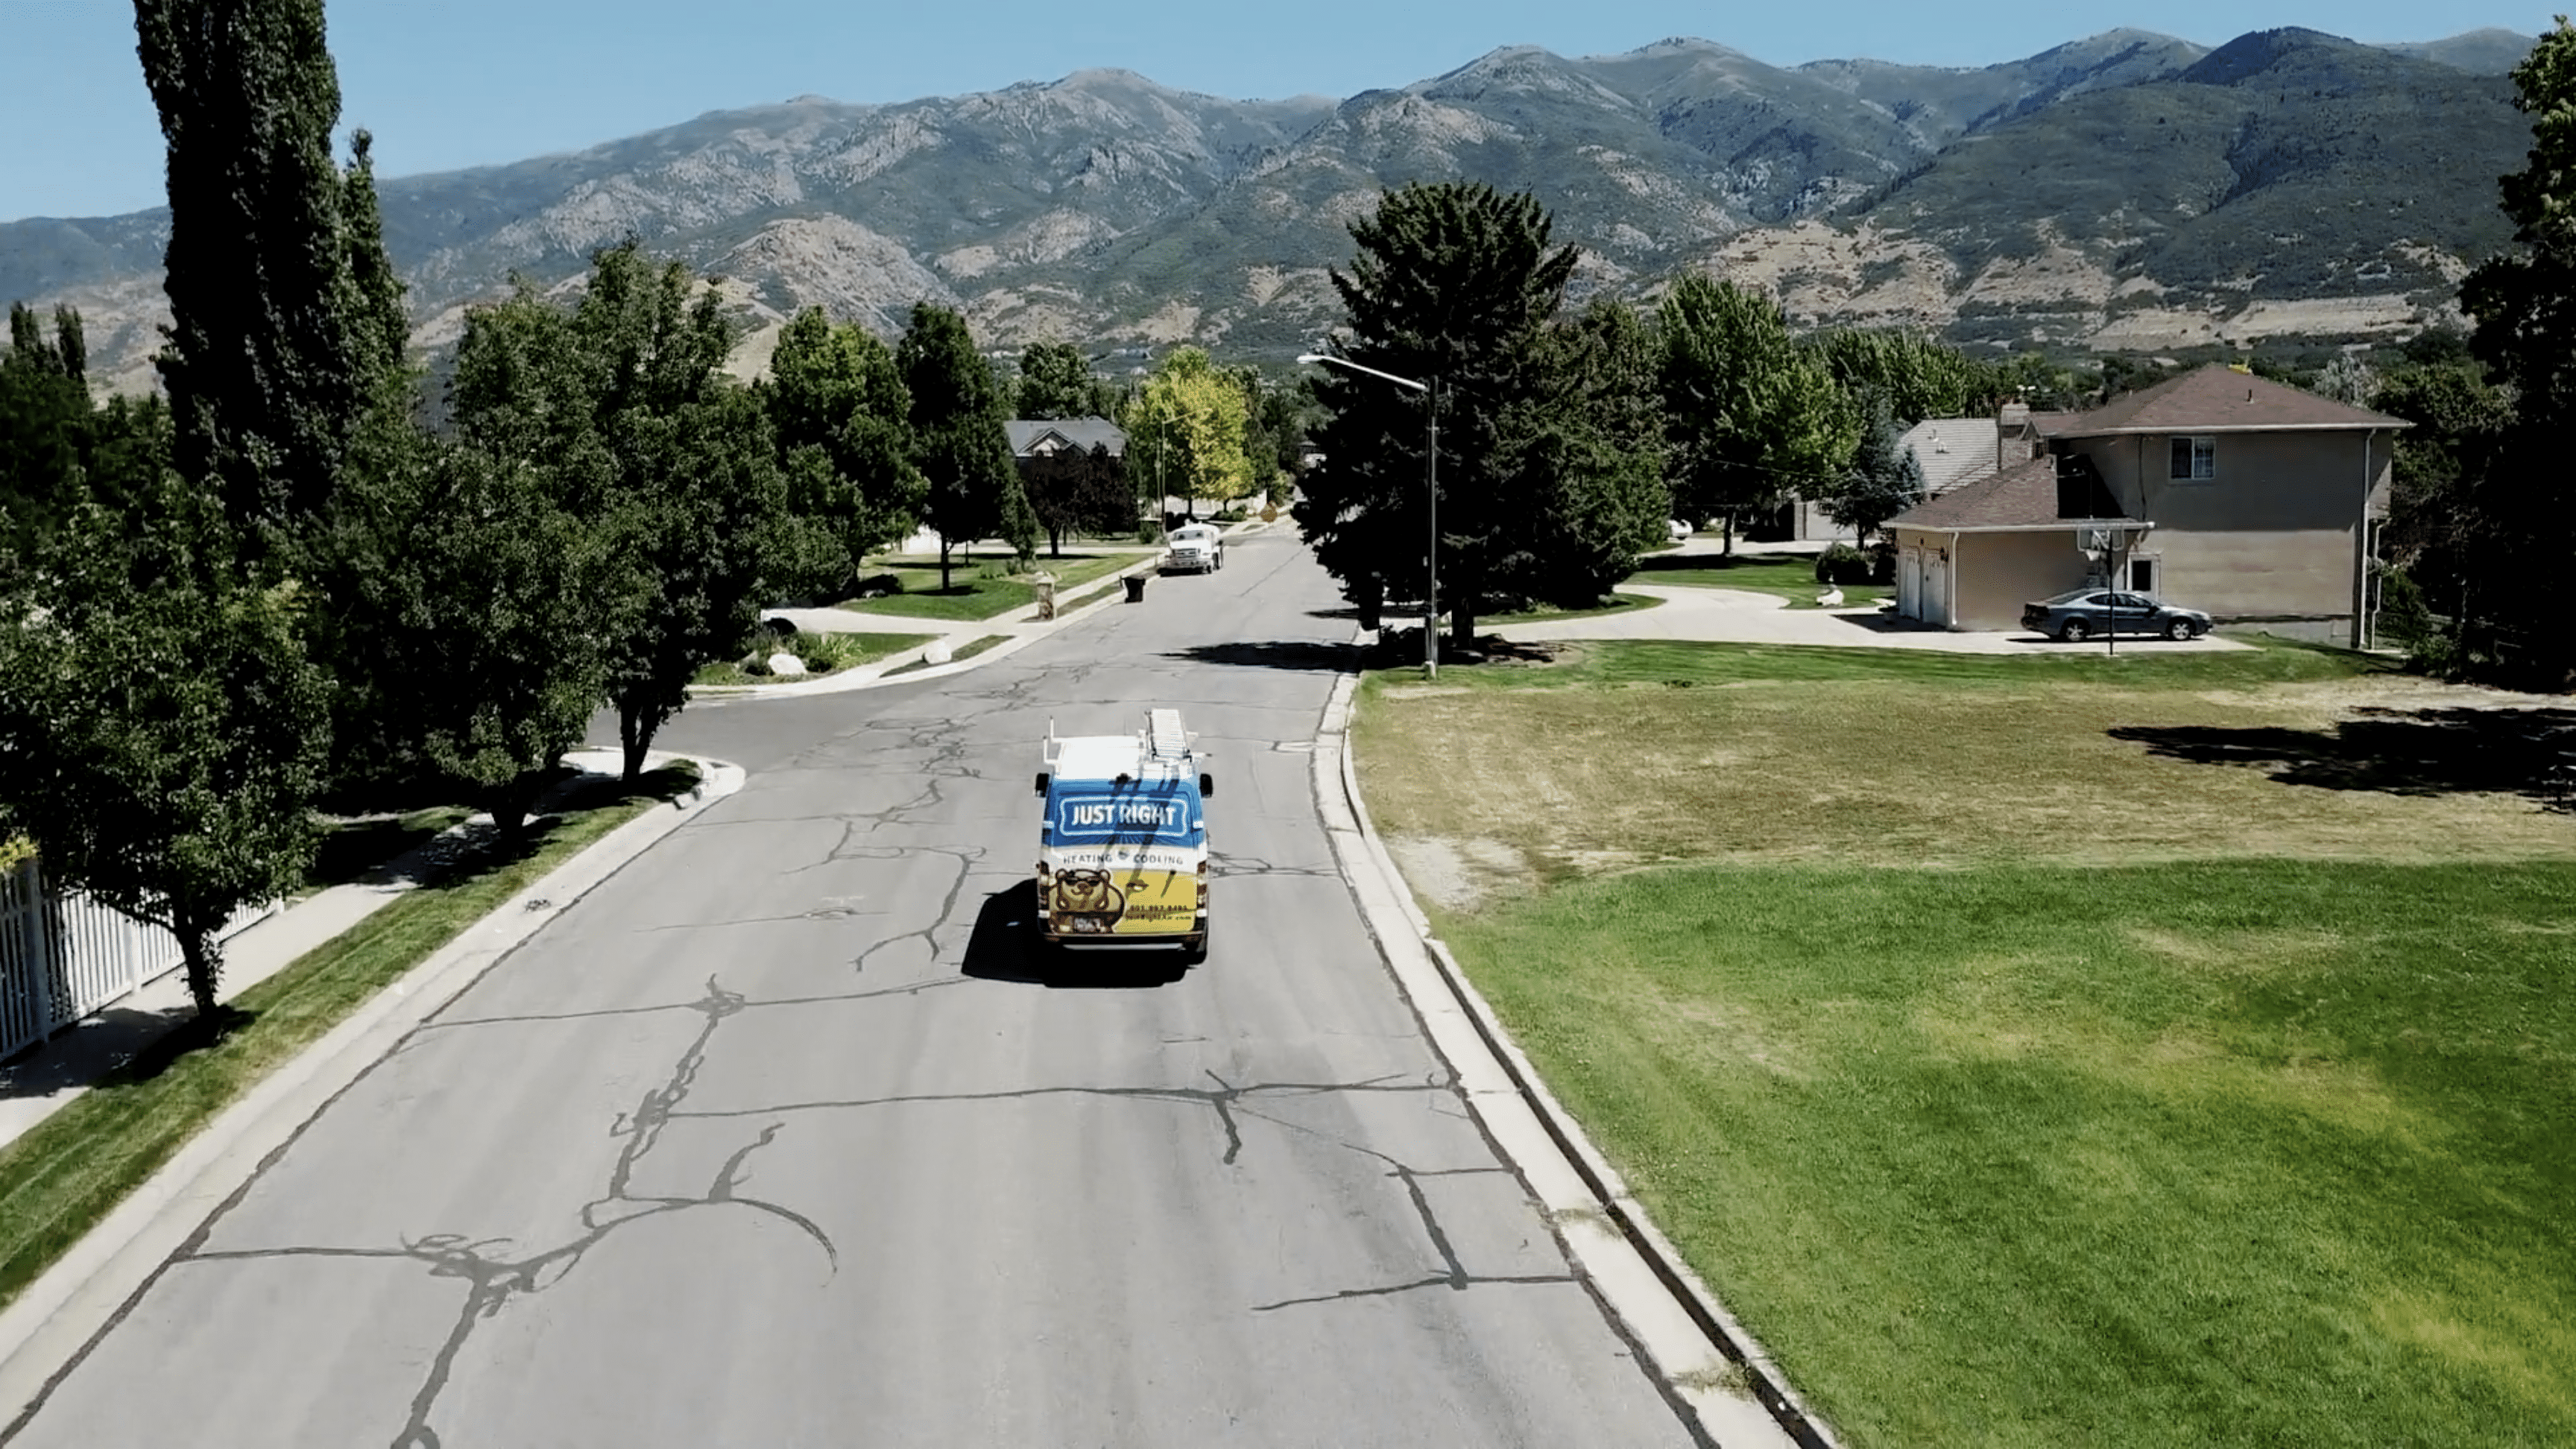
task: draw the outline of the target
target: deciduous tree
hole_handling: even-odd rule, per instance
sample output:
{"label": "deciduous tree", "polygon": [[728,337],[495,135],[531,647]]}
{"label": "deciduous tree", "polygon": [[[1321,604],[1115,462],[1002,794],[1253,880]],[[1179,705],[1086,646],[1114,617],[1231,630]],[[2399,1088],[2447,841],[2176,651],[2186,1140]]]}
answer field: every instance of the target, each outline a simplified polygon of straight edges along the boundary
{"label": "deciduous tree", "polygon": [[1117,388],[1107,380],[1094,375],[1084,350],[1068,342],[1042,341],[1029,344],[1023,351],[1012,396],[1015,417],[1026,419],[1055,420],[1110,416],[1117,403]]}
{"label": "deciduous tree", "polygon": [[618,711],[626,774],[635,777],[658,729],[685,705],[687,685],[699,666],[736,648],[755,622],[775,569],[786,511],[777,445],[760,400],[720,376],[730,337],[711,289],[698,288],[679,262],[655,262],[631,239],[595,254],[588,286],[569,316],[524,289],[511,302],[473,314],[450,396],[460,435],[501,464],[533,468],[552,501],[596,540],[607,599],[582,637],[599,650],[606,701]]}
{"label": "deciduous tree", "polygon": [[927,483],[910,459],[909,399],[891,350],[856,324],[831,325],[818,307],[802,312],[783,329],[767,378],[758,388],[777,438],[791,524],[816,530],[831,554],[820,567],[831,577],[799,580],[804,586],[826,590],[849,583],[867,556],[908,535],[919,517]]}
{"label": "deciduous tree", "polygon": [[561,505],[554,482],[540,463],[402,429],[372,434],[352,449],[350,475],[333,503],[334,526],[319,549],[346,645],[340,670],[344,771],[410,776],[425,769],[464,785],[509,835],[521,830],[549,765],[581,741],[605,684],[600,632],[620,602],[609,591],[605,536]]}
{"label": "deciduous tree", "polygon": [[1003,404],[991,369],[975,345],[964,319],[954,311],[925,302],[916,304],[895,355],[911,402],[910,418],[914,463],[927,481],[923,521],[939,536],[942,589],[951,587],[951,548],[981,537],[1000,536],[1023,561],[1034,555],[1038,524],[1021,488],[1006,428]]}
{"label": "deciduous tree", "polygon": [[1105,445],[1096,444],[1089,448],[1069,447],[1043,457],[1027,460],[1022,466],[1023,490],[1048,540],[1050,556],[1060,556],[1064,537],[1079,532],[1124,536],[1136,526],[1138,501],[1123,458],[1111,455]]}
{"label": "deciduous tree", "polygon": [[1723,515],[1730,554],[1739,518],[1774,509],[1801,490],[1822,492],[1838,485],[1858,440],[1858,421],[1822,363],[1795,343],[1778,305],[1766,298],[1697,273],[1680,278],[1660,305],[1661,388],[1673,454],[1676,503],[1693,519]]}
{"label": "deciduous tree", "polygon": [[[0,599],[0,744],[0,830],[33,838],[51,881],[171,930],[181,946],[188,987],[200,1018],[213,1021],[222,956],[217,931],[240,907],[280,896],[300,879],[316,841],[311,806],[327,751],[326,679],[308,658],[293,617],[299,603],[294,584],[261,585],[246,574],[218,503],[163,466],[128,490],[121,508],[84,501],[44,544],[41,564]],[[152,461],[166,464],[166,434]]]}
{"label": "deciduous tree", "polygon": [[1990,371],[1955,349],[1916,333],[1882,330],[1836,330],[1819,335],[1811,346],[1843,392],[1855,399],[1872,390],[1883,396],[1900,431],[1928,418],[1972,416],[1986,411],[1995,382]]}
{"label": "deciduous tree", "polygon": [[1166,356],[1129,410],[1130,453],[1151,458],[1161,487],[1181,493],[1194,515],[1196,500],[1222,501],[1242,496],[1252,485],[1252,467],[1245,454],[1246,400],[1234,376],[1216,369],[1203,349],[1183,346]]}

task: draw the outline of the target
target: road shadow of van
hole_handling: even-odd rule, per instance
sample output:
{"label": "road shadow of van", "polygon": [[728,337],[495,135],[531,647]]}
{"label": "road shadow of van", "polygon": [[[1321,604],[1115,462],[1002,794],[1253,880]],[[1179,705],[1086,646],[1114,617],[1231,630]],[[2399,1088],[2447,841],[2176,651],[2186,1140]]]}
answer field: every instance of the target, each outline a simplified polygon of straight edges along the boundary
{"label": "road shadow of van", "polygon": [[977,914],[961,968],[963,975],[983,980],[1045,986],[1056,989],[1150,989],[1171,985],[1185,978],[1189,969],[1176,950],[1156,949],[1086,951],[1050,950],[1039,941],[1035,930],[1035,882],[1024,879],[987,896]]}

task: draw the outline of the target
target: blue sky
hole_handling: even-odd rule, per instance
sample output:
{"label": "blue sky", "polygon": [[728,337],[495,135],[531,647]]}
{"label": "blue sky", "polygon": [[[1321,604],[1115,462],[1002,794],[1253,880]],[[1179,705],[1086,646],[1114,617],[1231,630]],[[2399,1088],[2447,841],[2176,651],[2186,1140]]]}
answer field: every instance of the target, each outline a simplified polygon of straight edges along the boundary
{"label": "blue sky", "polygon": [[[2296,24],[2368,41],[2424,41],[2490,25],[2535,34],[2550,24],[2550,6],[2268,0],[2046,9],[1976,0],[1936,6],[1857,0],[1741,7],[1634,0],[1396,4],[1365,0],[1162,7],[985,0],[887,4],[829,0],[732,0],[724,5],[647,0],[339,0],[327,10],[347,121],[373,130],[381,175],[437,171],[580,148],[717,110],[815,93],[849,101],[889,101],[994,88],[1093,66],[1125,66],[1167,85],[1232,97],[1341,95],[1428,78],[1500,45],[1532,43],[1569,55],[1621,52],[1676,34],[1719,41],[1775,65],[1849,56],[1966,67],[2016,58],[2124,25],[2214,45],[2251,30]],[[162,155],[156,117],[138,72],[129,0],[0,0],[0,217],[107,215],[160,204]]]}

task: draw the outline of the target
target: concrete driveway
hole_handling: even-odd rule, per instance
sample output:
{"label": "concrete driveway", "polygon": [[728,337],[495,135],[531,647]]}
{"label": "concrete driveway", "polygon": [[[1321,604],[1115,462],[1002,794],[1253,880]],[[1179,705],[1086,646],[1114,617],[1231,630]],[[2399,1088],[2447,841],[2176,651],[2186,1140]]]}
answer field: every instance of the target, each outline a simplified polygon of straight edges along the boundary
{"label": "concrete driveway", "polygon": [[[1659,607],[1624,614],[1494,626],[1489,632],[1517,642],[1593,639],[1653,639],[1914,649],[1973,654],[2032,654],[2104,649],[2104,643],[2065,644],[2034,633],[1960,632],[1919,625],[1873,607],[1841,610],[1794,609],[1779,596],[1735,589],[1631,584],[1621,590],[1663,600]],[[2187,642],[2123,636],[2119,648],[2165,652],[2242,650],[2253,646],[2210,634]]]}

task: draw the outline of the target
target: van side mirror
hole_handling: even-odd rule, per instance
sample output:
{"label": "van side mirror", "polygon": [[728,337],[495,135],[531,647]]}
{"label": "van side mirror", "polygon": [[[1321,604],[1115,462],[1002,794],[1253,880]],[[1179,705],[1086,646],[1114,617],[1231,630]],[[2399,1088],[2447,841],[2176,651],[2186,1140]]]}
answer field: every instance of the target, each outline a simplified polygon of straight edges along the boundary
{"label": "van side mirror", "polygon": [[1213,796],[1213,778],[1211,774],[1202,773],[1199,778],[1199,786],[1200,792],[1203,797]]}
{"label": "van side mirror", "polygon": [[1035,794],[1041,798],[1047,794],[1051,779],[1049,772],[1038,772],[1035,777]]}

